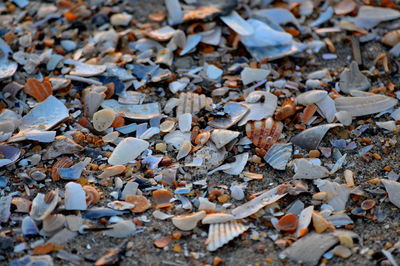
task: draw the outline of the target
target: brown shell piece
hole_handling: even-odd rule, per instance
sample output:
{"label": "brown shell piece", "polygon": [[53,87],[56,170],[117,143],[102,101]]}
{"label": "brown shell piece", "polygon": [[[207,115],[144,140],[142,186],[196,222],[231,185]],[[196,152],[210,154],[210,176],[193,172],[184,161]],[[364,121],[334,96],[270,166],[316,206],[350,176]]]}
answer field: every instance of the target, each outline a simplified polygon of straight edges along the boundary
{"label": "brown shell piece", "polygon": [[208,131],[204,131],[198,134],[195,139],[194,142],[196,144],[204,145],[209,139],[211,134],[210,131],[206,130]]}
{"label": "brown shell piece", "polygon": [[260,148],[267,150],[274,144],[278,141],[284,125],[280,122],[276,122],[270,116],[269,118],[258,121],[249,121],[246,125],[246,133],[247,137],[251,140],[254,145]]}
{"label": "brown shell piece", "polygon": [[278,108],[275,114],[275,120],[280,121],[292,116],[296,113],[296,107],[294,103],[293,99],[285,99],[281,107]]}
{"label": "brown shell piece", "polygon": [[40,102],[44,101],[45,99],[51,95],[53,90],[50,82],[46,80],[45,80],[41,82],[39,80],[32,78],[31,78],[27,80],[27,81],[24,88],[24,93],[25,93],[31,96]]}
{"label": "brown shell piece", "polygon": [[389,46],[395,46],[399,41],[400,43],[400,30],[396,30],[386,33],[383,37],[383,43]]}
{"label": "brown shell piece", "polygon": [[280,230],[281,231],[292,233],[297,229],[298,222],[298,218],[297,215],[293,214],[287,214],[280,219],[276,225],[276,228]]}
{"label": "brown shell piece", "polygon": [[127,195],[125,201],[131,203],[135,205],[135,207],[131,209],[132,212],[137,213],[141,213],[145,211],[151,207],[151,204],[147,198],[143,196],[133,195]]}
{"label": "brown shell piece", "polygon": [[361,208],[364,210],[369,210],[373,208],[376,204],[376,202],[375,201],[371,199],[366,199],[368,200],[364,200],[361,204]]}
{"label": "brown shell piece", "polygon": [[202,20],[207,18],[217,13],[221,12],[221,10],[211,6],[205,6],[200,8],[189,12],[185,14],[183,20],[185,21],[198,20]]}
{"label": "brown shell piece", "polygon": [[57,162],[53,164],[51,171],[52,180],[54,181],[58,181],[60,180],[60,176],[57,169],[62,168],[68,168],[72,166],[73,165],[73,161],[70,158],[66,157],[62,157],[62,158],[57,161]]}
{"label": "brown shell piece", "polygon": [[163,208],[170,207],[171,205],[170,201],[173,197],[173,194],[169,191],[165,189],[159,189],[161,190],[153,191],[152,196],[153,199],[156,205],[156,208]]}
{"label": "brown shell piece", "polygon": [[310,120],[317,110],[319,108],[314,104],[308,104],[303,111],[301,118],[303,123],[305,124]]}
{"label": "brown shell piece", "polygon": [[168,236],[161,238],[154,241],[154,245],[158,248],[163,248],[169,245],[172,241],[172,240],[171,236]]}
{"label": "brown shell piece", "polygon": [[180,102],[178,106],[176,111],[177,117],[182,114],[189,113],[193,114],[197,114],[201,109],[205,108],[210,107],[212,103],[212,99],[208,97],[207,97],[203,94],[198,94],[190,92],[186,93],[181,93],[179,98]]}
{"label": "brown shell piece", "polygon": [[86,196],[86,201],[88,205],[96,204],[96,203],[100,201],[100,193],[92,186],[86,185],[82,187],[85,192]]}

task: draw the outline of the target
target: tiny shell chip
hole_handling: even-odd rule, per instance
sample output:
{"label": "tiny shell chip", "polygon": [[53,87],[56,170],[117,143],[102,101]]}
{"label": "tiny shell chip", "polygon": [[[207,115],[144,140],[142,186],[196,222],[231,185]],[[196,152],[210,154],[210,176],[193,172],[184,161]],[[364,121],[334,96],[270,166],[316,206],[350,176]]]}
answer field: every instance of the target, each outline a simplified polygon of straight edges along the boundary
{"label": "tiny shell chip", "polygon": [[207,250],[214,251],[221,247],[238,236],[246,231],[250,227],[245,226],[241,223],[237,221],[231,221],[226,223],[210,224],[209,230],[208,237],[205,243],[207,246]]}
{"label": "tiny shell chip", "polygon": [[269,149],[264,157],[264,159],[269,165],[275,169],[280,170],[285,170],[286,166],[292,155],[292,144],[289,143],[285,144],[276,143]]}
{"label": "tiny shell chip", "polygon": [[[22,122],[20,126],[20,130],[31,129],[48,130],[64,120],[68,118],[69,115],[68,110],[62,102],[53,96],[49,96],[46,100],[42,102],[37,105],[26,115],[22,118]],[[51,112],[48,111],[51,110]]]}
{"label": "tiny shell chip", "polygon": [[246,133],[247,137],[251,140],[254,145],[260,148],[267,150],[274,144],[279,140],[283,127],[283,123],[272,120],[272,117],[258,121],[249,121],[246,125]]}
{"label": "tiny shell chip", "polygon": [[129,195],[126,197],[126,201],[135,205],[134,206],[131,210],[132,212],[137,213],[141,213],[145,211],[151,207],[151,203],[148,201],[146,197],[142,196],[133,195]]}
{"label": "tiny shell chip", "polygon": [[235,218],[232,214],[224,213],[210,213],[212,214],[208,214],[203,218],[202,223],[204,224],[208,224],[223,223],[231,221],[235,219]]}
{"label": "tiny shell chip", "polygon": [[152,197],[156,205],[156,208],[162,208],[166,207],[171,206],[170,200],[173,198],[173,194],[169,191],[165,189],[162,189],[154,191],[153,190]]}
{"label": "tiny shell chip", "polygon": [[24,92],[29,95],[36,99],[37,101],[41,102],[43,101],[52,94],[53,90],[50,82],[46,80],[45,80],[41,82],[39,80],[32,78],[31,78],[27,80],[27,81],[24,88]]}
{"label": "tiny shell chip", "polygon": [[160,111],[160,107],[159,103],[137,104],[139,105],[129,104],[120,104],[117,100],[111,99],[110,100],[106,100],[100,105],[105,109],[110,109],[117,113],[122,113],[125,117],[133,119],[142,120],[148,120],[160,116],[161,112]]}
{"label": "tiny shell chip", "polygon": [[193,114],[197,114],[201,109],[206,108],[206,109],[210,107],[212,103],[212,99],[208,97],[207,97],[203,94],[198,94],[189,92],[187,93],[181,93],[179,99],[180,102],[177,108],[176,113],[178,117],[182,114],[189,113]]}
{"label": "tiny shell chip", "polygon": [[56,190],[48,192],[47,194],[38,193],[37,195],[32,202],[31,210],[30,212],[30,216],[35,220],[42,220],[46,218],[56,207],[58,202],[59,197],[58,194],[58,189],[56,189]]}
{"label": "tiny shell chip", "polygon": [[96,65],[81,63],[79,63],[75,65],[75,69],[70,72],[70,75],[77,76],[85,77],[89,77],[99,75],[103,73],[106,69],[107,67],[104,65]]}
{"label": "tiny shell chip", "polygon": [[292,233],[297,230],[296,229],[298,224],[298,219],[297,215],[293,214],[288,214],[279,219],[278,223],[276,224],[276,228],[281,231]]}
{"label": "tiny shell chip", "polygon": [[17,69],[18,65],[17,63],[10,61],[6,61],[4,62],[0,62],[0,80],[3,79],[13,76]]}
{"label": "tiny shell chip", "polygon": [[80,184],[72,182],[70,182],[66,184],[65,189],[65,206],[66,210],[86,210],[87,206],[86,201],[86,197],[85,192]]}
{"label": "tiny shell chip", "polygon": [[148,148],[149,144],[148,142],[140,139],[129,137],[124,139],[123,139],[116,147],[108,160],[108,163],[112,165],[122,165],[126,164],[131,161],[135,160],[140,154]]}
{"label": "tiny shell chip", "polygon": [[112,124],[116,116],[115,112],[113,110],[107,109],[102,109],[104,110],[97,111],[93,116],[93,125],[95,129],[96,130],[100,132],[101,132],[109,128]]}
{"label": "tiny shell chip", "polygon": [[122,238],[127,237],[134,234],[136,231],[136,227],[134,223],[130,220],[124,220],[122,221],[117,223],[111,226],[111,229],[104,232],[103,234],[107,236],[118,238]]}
{"label": "tiny shell chip", "polygon": [[184,215],[176,216],[172,218],[172,223],[179,229],[185,231],[189,231],[195,228],[196,227],[198,222],[203,219],[206,215],[205,211],[200,211],[195,213]]}
{"label": "tiny shell chip", "polygon": [[8,165],[15,162],[19,159],[21,152],[21,150],[15,147],[7,145],[0,145],[0,152],[3,158],[1,159],[0,160],[0,167]]}
{"label": "tiny shell chip", "polygon": [[114,202],[109,202],[107,205],[107,207],[117,210],[121,210],[119,211],[131,209],[135,207],[135,205],[131,203],[123,201],[112,201]]}

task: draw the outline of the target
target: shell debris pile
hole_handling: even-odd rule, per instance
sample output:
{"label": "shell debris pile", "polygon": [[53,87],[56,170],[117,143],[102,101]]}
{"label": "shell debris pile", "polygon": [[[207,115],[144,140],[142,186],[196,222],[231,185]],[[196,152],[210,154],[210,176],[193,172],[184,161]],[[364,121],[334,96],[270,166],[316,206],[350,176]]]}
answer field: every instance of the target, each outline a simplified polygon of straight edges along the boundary
{"label": "shell debris pile", "polygon": [[97,265],[126,264],[169,265],[274,264],[337,265],[355,263],[365,265],[397,265],[400,260],[400,243],[392,236],[399,235],[400,181],[399,150],[400,100],[400,6],[398,1],[366,1],[344,0],[322,1],[187,0],[143,1],[66,1],[5,0],[0,5],[0,265],[18,265],[93,264]]}

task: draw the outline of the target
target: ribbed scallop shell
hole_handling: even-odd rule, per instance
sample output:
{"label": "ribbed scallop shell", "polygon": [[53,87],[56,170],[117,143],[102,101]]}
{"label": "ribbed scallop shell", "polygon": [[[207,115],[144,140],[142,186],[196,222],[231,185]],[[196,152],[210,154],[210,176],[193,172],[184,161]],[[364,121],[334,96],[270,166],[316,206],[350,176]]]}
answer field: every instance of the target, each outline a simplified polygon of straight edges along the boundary
{"label": "ribbed scallop shell", "polygon": [[207,97],[203,94],[199,95],[194,93],[189,92],[187,93],[181,93],[179,99],[180,103],[177,108],[177,116],[178,116],[185,113],[197,114],[200,110],[206,107],[209,107],[212,103],[212,99],[208,97]]}
{"label": "ribbed scallop shell", "polygon": [[277,122],[272,119],[272,117],[258,121],[249,121],[246,125],[246,133],[247,137],[251,140],[254,145],[260,148],[267,150],[275,143],[277,142],[279,138],[283,128],[283,124],[281,122]]}
{"label": "ribbed scallop shell", "polygon": [[96,204],[96,203],[100,201],[100,193],[92,186],[86,185],[82,187],[85,192],[86,196],[86,201],[88,205]]}
{"label": "ribbed scallop shell", "polygon": [[244,225],[237,221],[230,221],[232,222],[214,224],[210,224],[208,237],[206,241],[207,249],[210,251],[214,251],[221,247],[241,234],[246,231],[249,227]]}

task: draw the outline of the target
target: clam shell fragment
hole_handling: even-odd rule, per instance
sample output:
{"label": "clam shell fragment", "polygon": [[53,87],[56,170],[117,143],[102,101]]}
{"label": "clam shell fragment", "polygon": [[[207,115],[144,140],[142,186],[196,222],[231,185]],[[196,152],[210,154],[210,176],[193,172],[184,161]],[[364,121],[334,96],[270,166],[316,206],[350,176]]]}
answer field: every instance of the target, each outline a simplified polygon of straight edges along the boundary
{"label": "clam shell fragment", "polygon": [[137,104],[139,105],[131,104],[120,104],[117,100],[111,99],[110,100],[106,100],[100,105],[105,109],[110,109],[117,113],[122,113],[125,117],[133,119],[142,120],[148,120],[160,116],[161,112],[159,103]]}
{"label": "clam shell fragment", "polygon": [[59,199],[58,189],[51,191],[46,194],[38,193],[37,195],[32,202],[31,210],[29,214],[35,220],[42,220],[46,218],[56,207]]}
{"label": "clam shell fragment", "polygon": [[222,148],[224,146],[239,136],[240,132],[223,129],[216,129],[212,131],[211,135],[211,139],[215,144],[218,149]]}
{"label": "clam shell fragment", "polygon": [[64,202],[66,210],[86,210],[87,206],[86,200],[86,196],[85,192],[80,184],[72,182],[70,182],[66,184],[65,189],[65,199],[64,197],[65,202]]}
{"label": "clam shell fragment", "polygon": [[177,117],[178,117],[182,114],[189,113],[196,115],[202,108],[210,109],[210,107],[212,103],[212,99],[208,97],[207,97],[203,94],[198,94],[190,92],[186,92],[188,93],[181,93],[179,99],[179,103],[176,112]]}
{"label": "clam shell fragment", "polygon": [[295,179],[316,179],[326,177],[329,175],[329,170],[322,166],[317,165],[310,162],[309,160],[305,159],[298,159],[294,161],[294,163],[295,169],[294,167],[295,175],[292,177]]}
{"label": "clam shell fragment", "polygon": [[304,92],[297,96],[297,103],[303,105],[313,104],[318,102],[322,100],[327,96],[328,92],[323,90],[309,90],[311,91]]}
{"label": "clam shell fragment", "polygon": [[15,147],[7,145],[0,145],[0,152],[4,158],[0,159],[0,167],[2,167],[13,163],[17,161],[19,158],[21,154],[21,150]]}
{"label": "clam shell fragment", "polygon": [[292,137],[290,141],[294,144],[302,148],[309,150],[317,149],[320,143],[325,135],[329,129],[330,129],[334,127],[341,126],[343,125],[338,123],[335,123],[331,124],[326,124],[318,126],[313,127],[305,130],[293,137]]}
{"label": "clam shell fragment", "polygon": [[400,192],[399,194],[400,188],[400,183],[393,180],[384,179],[380,179],[381,183],[383,183],[388,194],[389,199],[396,207],[400,208]]}
{"label": "clam shell fragment", "polygon": [[231,222],[222,223],[210,224],[209,230],[208,237],[205,243],[207,246],[207,250],[214,251],[221,247],[238,236],[246,231],[249,227],[244,225],[237,221],[229,221]]}
{"label": "clam shell fragment", "polygon": [[254,145],[260,148],[267,150],[274,144],[277,142],[280,137],[283,128],[283,124],[281,122],[273,120],[271,116],[269,118],[258,121],[251,121],[247,123],[245,128],[247,137],[251,140]]}
{"label": "clam shell fragment", "polygon": [[214,128],[227,129],[239,122],[244,116],[248,113],[249,109],[247,105],[233,102],[228,102],[224,107],[225,116],[217,117],[207,123]]}
{"label": "clam shell fragment", "polygon": [[114,150],[109,159],[108,160],[109,164],[114,165],[122,165],[126,164],[130,161],[132,161],[136,159],[140,154],[148,148],[149,144],[148,142],[140,139],[129,137],[121,141]]}
{"label": "clam shell fragment", "polygon": [[179,229],[185,231],[189,231],[195,228],[196,227],[198,222],[203,219],[206,215],[207,214],[203,211],[200,211],[198,212],[186,215],[176,216],[172,218],[172,223]]}
{"label": "clam shell fragment", "polygon": [[269,149],[264,157],[264,159],[269,165],[275,169],[280,170],[285,170],[287,164],[291,157],[293,149],[292,144],[289,143],[285,144],[276,143]]}
{"label": "clam shell fragment", "polygon": [[381,112],[393,107],[398,103],[397,99],[383,95],[371,95],[373,96],[361,97],[340,97],[335,99],[335,103],[337,111],[346,111],[350,113],[354,117],[368,115]]}

